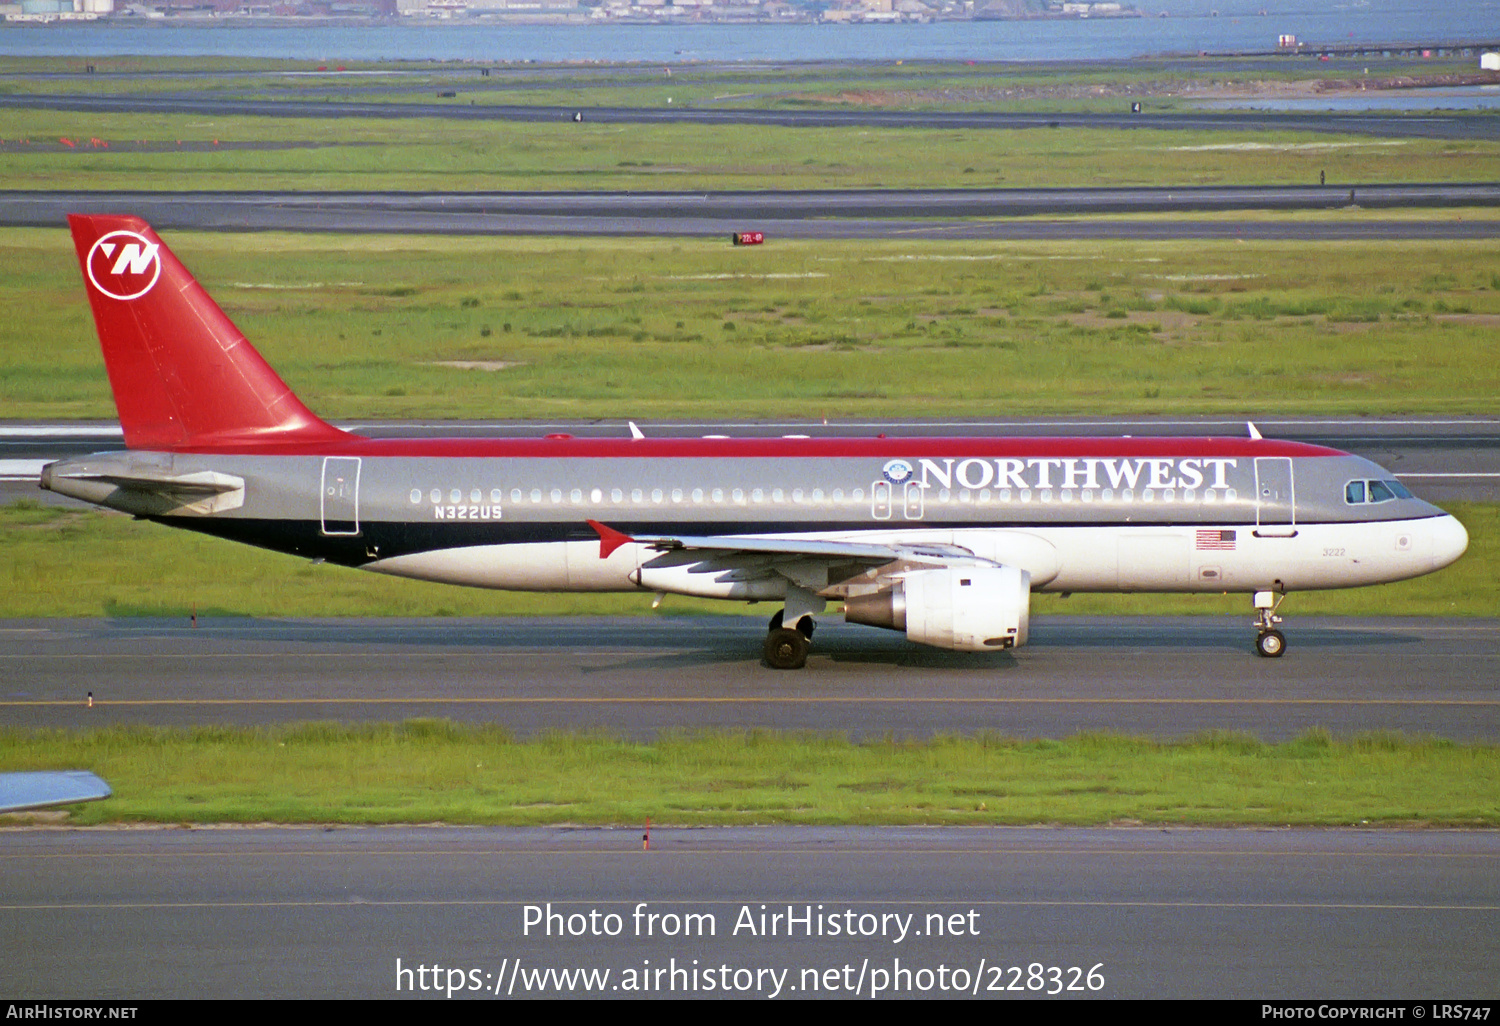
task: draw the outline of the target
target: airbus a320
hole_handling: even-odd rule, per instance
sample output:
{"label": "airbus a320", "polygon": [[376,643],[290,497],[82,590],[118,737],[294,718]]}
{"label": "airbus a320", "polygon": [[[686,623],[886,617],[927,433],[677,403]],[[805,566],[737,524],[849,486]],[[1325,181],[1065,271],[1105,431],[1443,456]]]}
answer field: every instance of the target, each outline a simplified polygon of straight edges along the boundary
{"label": "airbus a320", "polygon": [[1287,646],[1276,609],[1288,592],[1379,584],[1428,574],[1455,561],[1467,548],[1466,530],[1452,515],[1413,496],[1391,473],[1368,460],[1329,448],[1249,436],[1237,438],[646,438],[636,429],[618,440],[551,435],[533,440],[370,439],[331,426],[305,407],[144,221],[130,216],[70,215],[70,225],[128,449],[48,464],[41,487],[160,523],[378,573],[477,587],[523,591],[652,592],[777,604],[762,651],[770,667],[803,667],[819,615],[830,601],[842,604],[845,621],[902,631],[914,643],[962,651],[1006,651],[1026,644],[1032,592],[1236,592],[1253,596],[1256,652],[1280,657]]}

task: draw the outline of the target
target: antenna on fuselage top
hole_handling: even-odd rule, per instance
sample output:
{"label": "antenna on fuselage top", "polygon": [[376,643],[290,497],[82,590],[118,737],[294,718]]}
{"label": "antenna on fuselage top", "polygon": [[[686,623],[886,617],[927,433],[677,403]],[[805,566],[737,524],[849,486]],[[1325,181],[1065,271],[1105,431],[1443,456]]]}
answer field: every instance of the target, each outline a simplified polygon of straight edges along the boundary
{"label": "antenna on fuselage top", "polygon": [[644,434],[633,421],[627,421],[631,434],[633,440],[641,440],[645,438]]}
{"label": "antenna on fuselage top", "polygon": [[1254,440],[1262,440],[1263,437],[1253,422],[1247,420],[1246,424],[1250,438]]}

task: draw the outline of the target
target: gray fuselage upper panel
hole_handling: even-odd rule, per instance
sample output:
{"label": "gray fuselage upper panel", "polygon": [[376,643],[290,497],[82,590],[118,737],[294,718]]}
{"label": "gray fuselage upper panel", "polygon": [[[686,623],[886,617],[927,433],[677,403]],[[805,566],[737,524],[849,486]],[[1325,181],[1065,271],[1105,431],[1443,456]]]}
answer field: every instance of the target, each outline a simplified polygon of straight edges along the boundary
{"label": "gray fuselage upper panel", "polygon": [[1390,479],[1394,476],[1368,460],[1348,455],[1284,457],[1024,458],[1003,457],[888,460],[863,458],[517,458],[382,456],[280,456],[130,452],[103,453],[54,465],[54,481],[64,476],[94,475],[90,485],[74,484],[78,497],[129,512],[161,516],[161,500],[144,501],[144,492],[96,479],[128,478],[142,468],[183,479],[211,472],[244,480],[243,500],[217,513],[179,508],[178,515],[308,522],[332,518],[361,524],[474,521],[581,525],[589,518],[609,523],[669,525],[713,522],[721,532],[767,524],[898,526],[902,522],[972,526],[1165,523],[1251,525],[1270,519],[1303,523],[1352,523],[1442,515],[1436,507],[1412,498],[1354,505],[1345,500],[1349,481]]}

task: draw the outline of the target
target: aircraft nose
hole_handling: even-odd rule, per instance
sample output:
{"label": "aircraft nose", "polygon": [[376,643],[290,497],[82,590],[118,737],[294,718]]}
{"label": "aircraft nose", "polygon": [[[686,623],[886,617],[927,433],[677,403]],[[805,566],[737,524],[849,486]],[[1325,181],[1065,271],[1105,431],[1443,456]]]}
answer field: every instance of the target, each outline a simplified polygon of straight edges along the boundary
{"label": "aircraft nose", "polygon": [[1463,525],[1453,516],[1449,515],[1434,519],[1432,531],[1432,557],[1431,569],[1436,570],[1455,562],[1466,550],[1468,543],[1468,534]]}

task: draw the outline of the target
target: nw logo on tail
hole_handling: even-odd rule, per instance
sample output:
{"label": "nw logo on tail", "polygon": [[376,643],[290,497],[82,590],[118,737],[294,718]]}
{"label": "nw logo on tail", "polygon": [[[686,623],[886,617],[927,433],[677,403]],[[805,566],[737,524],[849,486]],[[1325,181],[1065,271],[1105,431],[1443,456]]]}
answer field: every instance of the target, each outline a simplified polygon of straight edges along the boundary
{"label": "nw logo on tail", "polygon": [[131,231],[117,230],[98,239],[90,249],[86,263],[89,279],[96,288],[105,295],[118,300],[133,300],[145,295],[156,283],[161,273],[160,246]]}

